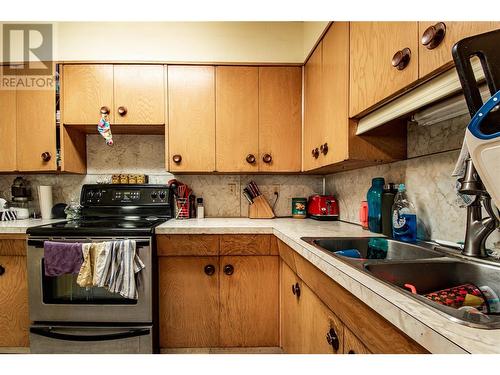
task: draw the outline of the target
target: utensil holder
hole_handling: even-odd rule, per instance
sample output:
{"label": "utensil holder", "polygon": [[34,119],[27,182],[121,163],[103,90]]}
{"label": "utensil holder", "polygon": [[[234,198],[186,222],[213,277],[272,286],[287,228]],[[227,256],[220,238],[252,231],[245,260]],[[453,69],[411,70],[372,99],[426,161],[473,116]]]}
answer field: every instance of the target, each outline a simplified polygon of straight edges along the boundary
{"label": "utensil holder", "polygon": [[253,198],[253,203],[249,205],[248,217],[252,219],[271,219],[276,217],[271,207],[263,195],[261,195]]}
{"label": "utensil holder", "polygon": [[176,198],[176,219],[189,219],[189,199],[187,198]]}

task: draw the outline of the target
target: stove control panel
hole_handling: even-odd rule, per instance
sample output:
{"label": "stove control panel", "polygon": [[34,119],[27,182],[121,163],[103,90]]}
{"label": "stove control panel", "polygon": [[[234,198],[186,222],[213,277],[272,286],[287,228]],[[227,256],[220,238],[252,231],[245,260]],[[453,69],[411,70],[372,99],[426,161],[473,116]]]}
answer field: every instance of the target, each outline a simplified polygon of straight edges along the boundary
{"label": "stove control panel", "polygon": [[167,185],[84,185],[82,188],[80,202],[83,207],[93,206],[145,206],[170,205],[173,198],[172,192]]}

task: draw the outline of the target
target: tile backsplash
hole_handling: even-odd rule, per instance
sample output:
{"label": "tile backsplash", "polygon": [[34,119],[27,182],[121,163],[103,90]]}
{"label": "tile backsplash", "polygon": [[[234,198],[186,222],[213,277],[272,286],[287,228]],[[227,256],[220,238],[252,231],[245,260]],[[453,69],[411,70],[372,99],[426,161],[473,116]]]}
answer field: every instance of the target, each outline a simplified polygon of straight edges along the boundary
{"label": "tile backsplash", "polygon": [[[113,147],[106,146],[102,137],[95,135],[87,135],[87,175],[57,174],[29,174],[23,175],[32,183],[32,193],[36,196],[36,185],[53,185],[54,203],[63,202],[67,203],[72,199],[78,200],[81,186],[88,183],[95,183],[114,174],[123,173],[143,173],[148,175],[151,183],[165,184],[171,179],[175,178],[189,185],[197,197],[203,197],[205,205],[205,216],[210,217],[246,217],[248,210],[247,202],[241,193],[247,182],[254,179],[271,205],[275,201],[274,191],[278,190],[280,195],[275,207],[276,216],[291,216],[291,198],[296,197],[307,197],[312,194],[321,192],[322,186],[322,177],[311,175],[174,175],[165,171],[164,137],[156,135],[141,135],[139,143],[136,135],[113,135],[114,143]],[[0,175],[0,196],[10,200],[10,187],[16,175]]]}

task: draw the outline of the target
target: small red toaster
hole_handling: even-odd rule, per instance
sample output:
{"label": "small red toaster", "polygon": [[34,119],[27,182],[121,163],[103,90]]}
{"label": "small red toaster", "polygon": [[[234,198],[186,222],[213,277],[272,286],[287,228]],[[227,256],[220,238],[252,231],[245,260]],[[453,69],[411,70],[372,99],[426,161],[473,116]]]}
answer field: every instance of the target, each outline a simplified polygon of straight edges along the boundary
{"label": "small red toaster", "polygon": [[307,209],[308,215],[311,218],[318,220],[339,220],[339,210],[338,203],[334,196],[330,195],[313,195],[309,197]]}

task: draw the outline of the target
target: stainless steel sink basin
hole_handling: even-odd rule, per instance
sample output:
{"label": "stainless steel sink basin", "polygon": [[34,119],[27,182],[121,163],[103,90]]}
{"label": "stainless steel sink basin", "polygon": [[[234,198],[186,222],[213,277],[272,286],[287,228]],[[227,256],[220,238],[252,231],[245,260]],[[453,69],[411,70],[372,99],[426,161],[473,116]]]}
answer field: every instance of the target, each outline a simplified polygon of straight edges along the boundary
{"label": "stainless steel sink basin", "polygon": [[[402,242],[382,237],[339,237],[337,238],[301,238],[305,241],[308,242],[322,250],[330,253],[346,261],[358,262],[369,259],[386,260],[408,260],[425,259],[442,257],[445,255],[432,249],[434,248],[425,243],[421,243],[415,244]],[[345,250],[349,250],[352,249],[358,250],[362,258],[353,258],[340,255],[334,252]]]}
{"label": "stainless steel sink basin", "polygon": [[[342,237],[316,238],[304,237],[303,240],[335,258],[354,267],[386,284],[395,290],[419,301],[434,309],[449,319],[471,327],[487,329],[500,329],[500,314],[493,312],[486,314],[476,314],[437,303],[423,296],[425,294],[464,284],[473,284],[478,287],[488,286],[500,295],[500,262],[491,260],[482,260],[461,256],[458,252],[441,248],[426,242],[406,243],[382,237]],[[361,258],[354,258],[335,254],[338,250],[359,250]],[[417,294],[412,293],[403,286],[408,283],[416,288]]]}

